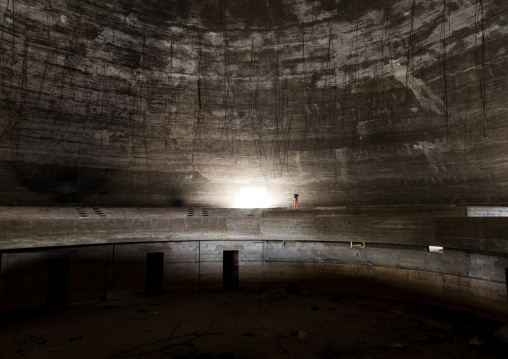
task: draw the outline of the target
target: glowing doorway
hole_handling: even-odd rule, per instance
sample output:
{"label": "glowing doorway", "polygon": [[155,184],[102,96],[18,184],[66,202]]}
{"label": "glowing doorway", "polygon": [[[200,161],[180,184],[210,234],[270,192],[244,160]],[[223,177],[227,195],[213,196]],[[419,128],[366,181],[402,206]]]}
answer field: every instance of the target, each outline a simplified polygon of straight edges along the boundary
{"label": "glowing doorway", "polygon": [[240,189],[240,193],[237,198],[235,206],[237,208],[266,208],[270,205],[268,196],[265,187],[246,187]]}

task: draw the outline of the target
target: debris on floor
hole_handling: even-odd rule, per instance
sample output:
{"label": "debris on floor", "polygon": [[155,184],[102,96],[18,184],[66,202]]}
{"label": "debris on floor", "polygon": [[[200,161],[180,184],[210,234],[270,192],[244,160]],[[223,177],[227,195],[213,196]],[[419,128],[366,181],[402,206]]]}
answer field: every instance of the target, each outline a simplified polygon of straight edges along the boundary
{"label": "debris on floor", "polygon": [[[105,302],[75,305],[59,312],[22,316],[17,321],[0,322],[0,358],[5,359],[39,359],[45,357],[56,359],[121,358],[235,359],[282,358],[300,359],[373,358],[382,359],[403,358],[433,358],[438,352],[442,357],[457,358],[505,359],[508,345],[500,339],[508,330],[504,323],[479,318],[467,313],[460,313],[449,310],[441,311],[407,302],[398,302],[374,298],[320,294],[305,292],[288,295],[284,289],[259,293],[239,292],[217,293],[168,293],[157,297],[143,296],[121,297],[106,304],[115,310],[105,310]],[[405,315],[394,315],[392,310],[400,311]],[[148,308],[157,302],[156,310]]]}

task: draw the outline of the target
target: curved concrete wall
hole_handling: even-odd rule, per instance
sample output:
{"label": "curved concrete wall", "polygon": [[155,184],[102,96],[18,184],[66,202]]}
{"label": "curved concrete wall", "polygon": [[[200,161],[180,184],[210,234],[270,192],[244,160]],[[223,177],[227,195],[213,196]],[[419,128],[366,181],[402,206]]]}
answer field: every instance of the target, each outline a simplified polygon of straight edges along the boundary
{"label": "curved concrete wall", "polygon": [[[47,297],[48,264],[51,259],[69,258],[68,301],[72,303],[88,300],[106,300],[119,295],[144,292],[146,288],[147,253],[163,252],[163,290],[222,290],[224,251],[238,251],[238,274],[240,289],[260,289],[285,287],[294,282],[303,289],[341,293],[354,293],[413,300],[477,312],[482,315],[508,320],[506,270],[508,266],[508,246],[504,235],[508,232],[508,221],[504,218],[466,218],[463,208],[400,209],[397,217],[393,209],[333,209],[302,212],[274,210],[254,211],[208,209],[204,218],[196,208],[191,218],[188,211],[121,209],[101,210],[109,217],[82,218],[72,209],[43,209],[29,221],[8,220],[20,210],[15,208],[2,219],[8,240],[2,241],[1,274],[2,311],[6,312],[45,305]],[[429,245],[442,245],[444,253],[429,253]],[[351,242],[363,242],[365,248],[351,248]],[[76,222],[82,223],[76,232]],[[122,220],[112,218],[121,214]]]}
{"label": "curved concrete wall", "polygon": [[404,246],[370,245],[363,249],[350,249],[350,243],[259,241],[209,241],[205,242],[174,242],[108,245],[25,251],[11,251],[2,254],[2,313],[46,306],[48,295],[48,263],[55,258],[69,258],[68,287],[68,303],[74,303],[112,299],[112,297],[146,292],[147,253],[162,252],[164,256],[164,290],[223,290],[223,252],[232,250],[239,252],[239,288],[243,290],[279,288],[284,288],[290,283],[296,283],[300,289],[341,294],[348,293],[376,296],[401,300],[409,300],[469,311],[501,320],[508,320],[506,275],[505,271],[508,266],[508,255],[485,252],[479,253],[445,249],[443,254],[429,253],[428,248]]}
{"label": "curved concrete wall", "polygon": [[505,203],[507,199],[507,171],[506,83],[507,3],[502,1],[452,0],[307,1],[211,1],[127,1],[105,2],[73,0],[35,3],[23,0],[5,2],[0,11],[0,203],[25,205],[65,203],[124,206],[181,204],[228,207],[241,186],[266,185],[274,204],[287,203],[287,197],[297,188],[308,205]]}
{"label": "curved concrete wall", "polygon": [[[507,64],[508,2],[497,0],[321,0],[269,1],[247,0],[121,0],[112,2],[81,0],[36,2],[20,0],[0,4],[0,206],[3,311],[45,304],[48,266],[69,265],[69,298],[72,302],[144,290],[147,252],[164,252],[166,288],[220,289],[222,251],[238,250],[241,287],[284,286],[289,280],[307,288],[378,293],[402,292],[401,296],[425,296],[505,316],[507,231],[505,218],[468,218],[465,204],[502,204],[508,201]],[[276,211],[217,209],[232,206],[242,187],[264,186]],[[300,192],[301,211],[287,211],[294,189]],[[444,246],[444,254],[427,254],[428,245]],[[347,248],[351,241],[366,242],[364,250]],[[34,207],[64,204],[68,207]]]}

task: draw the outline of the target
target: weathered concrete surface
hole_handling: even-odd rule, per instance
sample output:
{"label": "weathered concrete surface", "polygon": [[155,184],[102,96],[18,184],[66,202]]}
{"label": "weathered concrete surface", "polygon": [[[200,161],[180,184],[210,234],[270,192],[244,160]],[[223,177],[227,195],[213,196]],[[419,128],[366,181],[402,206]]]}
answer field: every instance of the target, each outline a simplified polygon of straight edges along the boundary
{"label": "weathered concrete surface", "polygon": [[146,208],[108,208],[4,207],[0,209],[0,224],[2,231],[0,250],[25,248],[135,242],[206,240],[261,240],[298,241],[365,242],[369,244],[382,244],[420,246],[441,246],[447,248],[508,253],[508,217],[466,217],[466,208],[456,207],[442,207],[358,208],[299,210],[280,210],[197,208],[192,209]]}
{"label": "weathered concrete surface", "polygon": [[[420,207],[398,207],[316,208],[312,210],[194,208],[0,207],[0,225],[2,236],[0,243],[0,300],[3,312],[40,306],[45,304],[48,260],[52,258],[70,258],[69,301],[75,302],[143,292],[145,288],[147,253],[164,252],[164,290],[218,290],[222,288],[224,251],[237,250],[241,289],[285,286],[292,282],[309,289],[383,296],[449,306],[497,318],[508,318],[506,307],[506,269],[508,265],[508,217],[466,217],[469,212],[465,207]],[[429,244],[444,247],[444,253],[429,253]],[[365,242],[365,248],[350,248],[353,241]],[[484,207],[486,215],[505,213],[497,207],[493,212]]]}
{"label": "weathered concrete surface", "polygon": [[[72,257],[87,257],[76,268],[76,288],[96,277],[101,279],[85,289],[98,296],[142,291],[147,251],[167,252],[168,288],[184,288],[189,283],[217,288],[220,282],[221,251],[234,248],[246,253],[239,264],[251,285],[296,281],[324,288],[316,278],[327,277],[329,283],[362,281],[435,296],[475,307],[506,311],[506,263],[508,224],[505,218],[467,218],[466,204],[506,204],[508,200],[507,54],[508,34],[508,2],[497,0],[358,0],[233,1],[191,0],[114,1],[79,0],[41,2],[0,0],[0,208],[1,292],[10,293],[9,305],[27,307],[30,301],[44,301],[45,255],[59,256],[68,250]],[[243,186],[265,186],[276,209],[259,212],[227,210]],[[301,211],[287,211],[294,189],[300,192]],[[430,245],[444,246],[446,252],[437,258],[424,250]],[[346,248],[352,240],[367,243],[364,250]],[[81,253],[77,246],[100,247],[98,253]],[[86,293],[74,290],[73,301],[87,299]]]}
{"label": "weathered concrete surface", "polygon": [[69,282],[68,299],[70,303],[111,298],[146,291],[147,253],[164,253],[163,278],[165,290],[210,290],[217,291],[222,289],[224,251],[238,251],[239,285],[241,289],[284,288],[290,283],[297,284],[301,289],[340,294],[351,293],[404,300],[414,300],[421,303],[446,306],[508,321],[505,269],[508,265],[508,255],[483,252],[446,249],[443,254],[429,253],[424,246],[404,246],[368,244],[364,249],[350,248],[349,243],[305,241],[233,240],[179,241],[89,245],[83,246],[12,250],[2,253],[0,279],[0,313],[46,305],[48,262],[56,258],[67,258],[69,262]]}
{"label": "weathered concrete surface", "polygon": [[241,186],[265,185],[275,205],[287,203],[294,189],[300,190],[302,205],[507,203],[508,198],[507,157],[507,76],[508,2],[497,0],[365,1],[333,0],[257,1],[171,0],[98,2],[93,0],[37,2],[1,0],[0,5],[0,203],[20,205],[71,203],[93,206],[190,205],[229,207]]}

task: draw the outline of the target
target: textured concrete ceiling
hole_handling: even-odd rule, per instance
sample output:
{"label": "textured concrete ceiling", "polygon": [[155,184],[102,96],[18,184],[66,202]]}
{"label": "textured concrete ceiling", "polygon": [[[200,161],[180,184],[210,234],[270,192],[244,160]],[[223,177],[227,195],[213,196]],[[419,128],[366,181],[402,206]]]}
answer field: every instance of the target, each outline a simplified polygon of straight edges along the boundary
{"label": "textured concrete ceiling", "polygon": [[506,45],[508,41],[508,2],[496,0],[374,1],[329,0],[237,1],[216,0],[196,1],[2,1],[0,9],[0,203],[6,205],[74,204],[179,206],[184,204],[231,207],[242,186],[265,186],[274,206],[287,206],[295,189],[300,192],[301,204],[316,205],[506,203],[508,198],[507,167]]}

